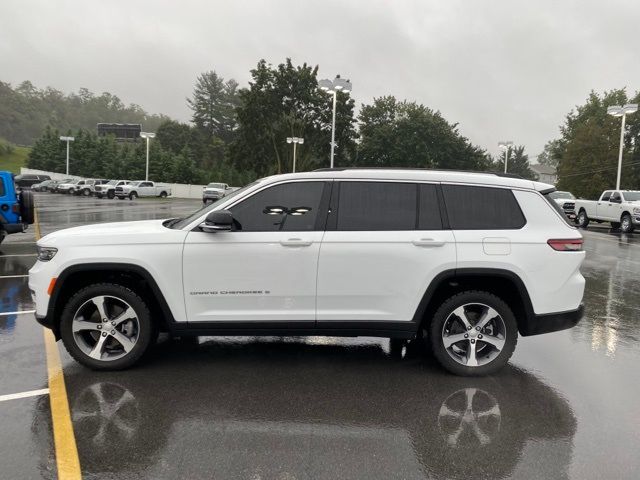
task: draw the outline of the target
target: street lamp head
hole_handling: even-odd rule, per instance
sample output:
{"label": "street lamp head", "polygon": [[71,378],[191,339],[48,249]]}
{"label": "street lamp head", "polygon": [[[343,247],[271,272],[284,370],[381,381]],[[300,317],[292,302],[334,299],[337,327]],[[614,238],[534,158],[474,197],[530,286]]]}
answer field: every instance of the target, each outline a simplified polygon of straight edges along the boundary
{"label": "street lamp head", "polygon": [[293,139],[292,137],[287,137],[286,140],[287,143],[292,143]]}
{"label": "street lamp head", "polygon": [[630,114],[636,112],[638,109],[638,104],[626,104],[622,107],[623,109],[625,114]]}
{"label": "street lamp head", "polygon": [[71,142],[75,140],[75,138],[70,136],[60,136],[60,140],[62,141],[66,141]]}
{"label": "street lamp head", "polygon": [[607,113],[613,116],[617,117],[621,116],[625,113],[622,106],[611,106],[607,108]]}
{"label": "street lamp head", "polygon": [[303,144],[304,142],[304,138],[300,137],[299,139],[298,137],[298,142],[299,144]]}
{"label": "street lamp head", "polygon": [[499,147],[505,149],[505,150],[514,145],[512,141],[500,141],[498,144]]}
{"label": "street lamp head", "polygon": [[335,89],[340,91],[347,92],[351,91],[352,89],[352,85],[348,80],[340,78],[341,77],[336,77],[333,82]]}
{"label": "street lamp head", "polygon": [[156,134],[155,133],[147,132],[140,132],[140,137],[143,138],[148,138],[150,139],[155,138]]}
{"label": "street lamp head", "polygon": [[332,81],[327,79],[321,79],[318,84],[320,89],[327,92],[333,89],[333,85],[334,86]]}

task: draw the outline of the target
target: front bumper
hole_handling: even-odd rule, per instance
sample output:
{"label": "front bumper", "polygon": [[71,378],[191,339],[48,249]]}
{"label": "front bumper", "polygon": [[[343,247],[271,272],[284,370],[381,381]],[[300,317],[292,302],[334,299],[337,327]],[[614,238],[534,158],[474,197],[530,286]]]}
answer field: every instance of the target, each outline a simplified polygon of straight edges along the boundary
{"label": "front bumper", "polygon": [[570,311],[538,315],[533,316],[533,319],[528,321],[524,324],[519,325],[520,334],[523,336],[531,336],[563,330],[571,328],[578,324],[583,317],[585,312],[585,308],[584,303],[581,303],[578,309]]}

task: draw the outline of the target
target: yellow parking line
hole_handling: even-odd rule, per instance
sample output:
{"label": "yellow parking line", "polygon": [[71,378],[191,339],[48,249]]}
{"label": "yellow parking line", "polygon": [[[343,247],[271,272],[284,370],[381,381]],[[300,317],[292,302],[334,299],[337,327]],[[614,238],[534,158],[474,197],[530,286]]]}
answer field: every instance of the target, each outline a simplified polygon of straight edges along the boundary
{"label": "yellow parking line", "polygon": [[[49,329],[43,328],[46,353],[50,404],[52,418],[55,452],[57,468],[57,477],[61,480],[82,479],[80,465],[70,412],[63,372],[58,347],[53,332]],[[36,240],[40,240],[41,234],[37,209],[34,209],[35,232]]]}

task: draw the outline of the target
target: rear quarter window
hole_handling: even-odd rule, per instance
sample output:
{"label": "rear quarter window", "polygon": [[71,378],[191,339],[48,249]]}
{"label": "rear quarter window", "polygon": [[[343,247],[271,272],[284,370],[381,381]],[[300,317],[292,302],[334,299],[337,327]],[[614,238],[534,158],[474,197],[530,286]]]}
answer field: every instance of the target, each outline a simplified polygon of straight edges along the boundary
{"label": "rear quarter window", "polygon": [[443,184],[442,189],[450,225],[453,230],[491,230],[520,229],[526,224],[526,220],[515,197],[510,189],[478,186],[454,185]]}

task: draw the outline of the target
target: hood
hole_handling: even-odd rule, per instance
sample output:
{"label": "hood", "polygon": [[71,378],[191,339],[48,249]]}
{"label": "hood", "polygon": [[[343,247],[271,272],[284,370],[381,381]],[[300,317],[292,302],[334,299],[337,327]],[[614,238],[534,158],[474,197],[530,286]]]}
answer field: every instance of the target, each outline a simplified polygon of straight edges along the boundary
{"label": "hood", "polygon": [[562,206],[566,203],[568,202],[572,203],[576,201],[574,199],[566,198],[559,198],[554,200],[558,205]]}
{"label": "hood", "polygon": [[116,245],[174,243],[182,243],[187,232],[167,228],[162,225],[165,220],[143,220],[145,221],[122,222],[87,225],[69,228],[57,231],[47,235],[37,242],[38,245],[58,248],[76,245]]}

